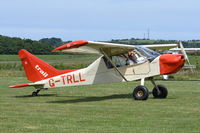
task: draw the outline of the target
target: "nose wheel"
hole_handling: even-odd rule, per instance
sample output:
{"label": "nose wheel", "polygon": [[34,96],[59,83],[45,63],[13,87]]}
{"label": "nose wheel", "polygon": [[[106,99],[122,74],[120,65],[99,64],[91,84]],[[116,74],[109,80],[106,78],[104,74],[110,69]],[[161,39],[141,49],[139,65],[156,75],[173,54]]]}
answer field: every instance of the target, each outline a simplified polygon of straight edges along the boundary
{"label": "nose wheel", "polygon": [[162,85],[157,85],[157,86],[153,88],[152,95],[153,93],[154,98],[166,98],[168,94],[168,91],[166,87]]}
{"label": "nose wheel", "polygon": [[156,84],[153,78],[152,77],[151,81],[154,86],[152,93],[155,99],[156,98],[161,98],[162,99],[167,97],[168,93],[168,91],[166,87],[162,85],[156,85]]}

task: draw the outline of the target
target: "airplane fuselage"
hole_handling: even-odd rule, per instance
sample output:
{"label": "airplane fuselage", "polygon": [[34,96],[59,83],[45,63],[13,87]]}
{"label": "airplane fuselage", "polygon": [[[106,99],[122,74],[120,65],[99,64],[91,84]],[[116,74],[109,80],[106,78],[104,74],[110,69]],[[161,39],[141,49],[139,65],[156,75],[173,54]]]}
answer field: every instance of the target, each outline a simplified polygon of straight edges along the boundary
{"label": "airplane fuselage", "polygon": [[[99,57],[99,58],[86,68],[77,70],[75,71],[53,77],[43,80],[34,83],[37,84],[44,84],[43,88],[61,87],[68,86],[77,86],[81,85],[100,84],[106,83],[121,82],[125,82],[124,78],[113,68],[108,68],[105,63],[103,59],[103,56]],[[163,60],[161,64],[161,55],[156,58],[151,62],[150,63],[147,59],[146,61],[142,63],[124,66],[118,67],[118,69],[121,73],[127,80],[127,81],[131,81],[138,80],[144,78],[151,77],[162,74],[166,73],[162,73],[164,68],[161,68],[163,64],[167,65],[166,64]],[[166,68],[169,69],[171,70],[167,72],[169,73],[175,71],[175,67],[170,64],[169,67],[173,67],[174,69]],[[180,65],[183,65],[184,61],[182,61]],[[39,67],[40,66],[36,67],[39,68]]]}

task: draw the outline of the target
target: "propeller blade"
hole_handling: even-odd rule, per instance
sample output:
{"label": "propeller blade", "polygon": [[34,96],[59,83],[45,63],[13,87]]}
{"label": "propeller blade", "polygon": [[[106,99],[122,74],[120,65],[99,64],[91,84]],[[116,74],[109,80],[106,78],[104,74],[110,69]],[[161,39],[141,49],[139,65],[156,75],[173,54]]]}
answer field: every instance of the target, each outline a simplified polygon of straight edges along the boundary
{"label": "propeller blade", "polygon": [[[188,62],[188,65],[191,66],[189,59],[183,46],[181,40],[179,44],[179,45],[181,49],[182,54],[184,55],[184,59]],[[192,68],[190,67],[191,71],[194,72]]]}

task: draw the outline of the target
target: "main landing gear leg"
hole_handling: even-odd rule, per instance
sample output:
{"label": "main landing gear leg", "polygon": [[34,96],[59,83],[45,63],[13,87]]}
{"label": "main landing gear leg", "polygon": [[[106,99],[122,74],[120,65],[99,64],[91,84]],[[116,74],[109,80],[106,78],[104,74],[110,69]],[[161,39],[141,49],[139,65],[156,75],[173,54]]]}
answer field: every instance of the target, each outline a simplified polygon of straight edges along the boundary
{"label": "main landing gear leg", "polygon": [[37,89],[36,91],[32,92],[32,96],[38,96],[38,92],[39,93],[41,89]]}
{"label": "main landing gear leg", "polygon": [[156,85],[156,84],[153,78],[150,79],[152,83],[154,86],[152,93],[155,99],[156,98],[161,98],[162,99],[167,97],[168,93],[168,91],[166,87],[162,85]]}
{"label": "main landing gear leg", "polygon": [[132,94],[134,99],[137,100],[147,100],[149,95],[149,93],[148,89],[144,86],[145,80],[143,77],[141,80],[141,85],[138,86],[134,89]]}

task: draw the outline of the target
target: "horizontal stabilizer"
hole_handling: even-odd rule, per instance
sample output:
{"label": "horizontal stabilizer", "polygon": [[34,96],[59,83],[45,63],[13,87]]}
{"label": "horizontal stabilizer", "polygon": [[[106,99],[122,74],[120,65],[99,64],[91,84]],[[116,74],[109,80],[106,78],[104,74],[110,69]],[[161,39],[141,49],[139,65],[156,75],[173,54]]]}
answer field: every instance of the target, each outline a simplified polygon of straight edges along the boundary
{"label": "horizontal stabilizer", "polygon": [[21,84],[10,86],[8,87],[13,88],[18,88],[30,86],[35,86],[33,87],[39,86],[43,86],[45,84],[41,84],[29,83],[24,83],[26,84]]}

